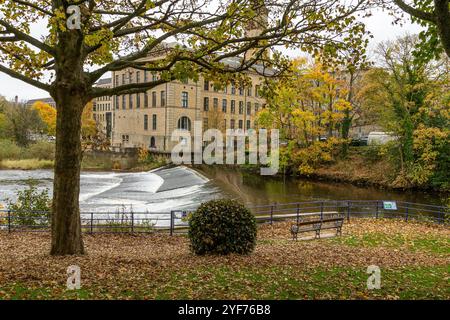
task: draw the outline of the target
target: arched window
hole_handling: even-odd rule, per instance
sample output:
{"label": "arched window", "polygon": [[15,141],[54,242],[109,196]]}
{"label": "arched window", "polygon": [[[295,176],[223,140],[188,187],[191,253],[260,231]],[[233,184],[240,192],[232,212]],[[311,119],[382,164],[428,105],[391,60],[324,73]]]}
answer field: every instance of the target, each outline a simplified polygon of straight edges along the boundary
{"label": "arched window", "polygon": [[184,116],[178,120],[178,129],[185,130],[191,131],[191,121],[188,117]]}
{"label": "arched window", "polygon": [[150,148],[156,148],[156,142],[155,137],[152,136],[150,140]]}

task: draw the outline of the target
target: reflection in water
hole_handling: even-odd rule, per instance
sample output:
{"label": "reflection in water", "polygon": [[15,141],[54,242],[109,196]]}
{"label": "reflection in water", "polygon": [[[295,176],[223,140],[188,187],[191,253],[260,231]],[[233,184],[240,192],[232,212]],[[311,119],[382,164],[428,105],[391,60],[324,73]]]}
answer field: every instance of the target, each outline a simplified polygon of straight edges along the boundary
{"label": "reflection in water", "polygon": [[237,169],[224,166],[208,166],[202,165],[194,168],[210,179],[224,191],[229,194],[234,198],[240,198],[245,204],[259,205],[271,203],[282,203],[317,200],[390,200],[405,201],[428,204],[442,205],[443,201],[439,194],[414,191],[398,191],[381,189],[376,187],[363,187],[345,183],[313,181],[291,177],[276,177],[262,176],[252,173],[244,172]]}

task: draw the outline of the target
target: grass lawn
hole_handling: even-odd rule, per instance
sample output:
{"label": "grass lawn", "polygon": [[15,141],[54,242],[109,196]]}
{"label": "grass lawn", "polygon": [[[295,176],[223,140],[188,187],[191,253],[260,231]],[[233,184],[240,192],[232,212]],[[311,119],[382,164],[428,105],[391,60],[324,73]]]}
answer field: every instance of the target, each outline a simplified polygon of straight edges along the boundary
{"label": "grass lawn", "polygon": [[[356,219],[343,227],[343,237],[297,242],[290,240],[289,223],[260,226],[258,233],[258,243],[255,252],[248,256],[231,255],[227,256],[195,256],[189,250],[189,240],[184,236],[171,236],[164,234],[140,235],[85,235],[85,243],[88,254],[84,256],[52,257],[48,256],[49,234],[0,233],[0,299],[189,299],[450,299],[450,230],[441,226],[386,220]],[[77,291],[66,291],[66,268],[71,265],[78,265],[81,269],[81,289]],[[381,270],[381,290],[367,290],[366,285],[368,276],[366,272],[368,265],[378,265]]]}

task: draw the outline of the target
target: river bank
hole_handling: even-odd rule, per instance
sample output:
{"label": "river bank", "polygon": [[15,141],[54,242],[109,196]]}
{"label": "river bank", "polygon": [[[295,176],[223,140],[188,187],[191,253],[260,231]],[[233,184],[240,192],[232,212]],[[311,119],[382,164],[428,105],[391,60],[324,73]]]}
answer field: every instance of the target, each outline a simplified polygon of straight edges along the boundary
{"label": "river bank", "polygon": [[358,185],[350,183],[299,177],[278,175],[274,176],[261,176],[259,171],[254,168],[248,168],[225,166],[196,165],[191,167],[208,178],[215,184],[234,198],[239,199],[246,204],[253,205],[263,205],[273,203],[284,203],[323,200],[393,200],[420,203],[434,205],[446,205],[448,196],[427,190],[381,188],[374,185]]}

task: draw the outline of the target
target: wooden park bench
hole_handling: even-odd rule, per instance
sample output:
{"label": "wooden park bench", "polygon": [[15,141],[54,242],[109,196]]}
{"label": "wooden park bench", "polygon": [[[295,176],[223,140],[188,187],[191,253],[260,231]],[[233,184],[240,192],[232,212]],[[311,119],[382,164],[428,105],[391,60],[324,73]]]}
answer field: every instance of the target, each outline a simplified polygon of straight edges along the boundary
{"label": "wooden park bench", "polygon": [[342,217],[338,217],[336,218],[329,218],[316,220],[302,221],[296,223],[291,226],[291,233],[293,237],[293,240],[298,240],[298,234],[306,232],[315,232],[315,239],[320,238],[320,234],[321,230],[332,229],[336,229],[336,236],[342,235],[342,229],[344,218]]}

